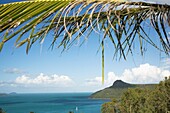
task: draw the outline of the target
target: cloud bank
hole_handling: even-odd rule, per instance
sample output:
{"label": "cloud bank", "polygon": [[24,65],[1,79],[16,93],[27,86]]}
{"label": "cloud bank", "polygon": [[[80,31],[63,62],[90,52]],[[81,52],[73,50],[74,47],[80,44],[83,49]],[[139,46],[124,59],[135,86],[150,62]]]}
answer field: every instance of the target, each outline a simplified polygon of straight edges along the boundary
{"label": "cloud bank", "polygon": [[[114,81],[118,80],[122,80],[126,82],[137,84],[142,84],[146,83],[144,84],[151,83],[157,83],[162,80],[165,78],[163,77],[170,76],[170,70],[162,70],[161,68],[145,63],[147,64],[143,64],[138,67],[130,69],[125,69],[123,73],[121,74],[123,75],[117,75],[113,72],[109,72],[107,78],[105,79],[105,83],[104,87],[107,87],[113,84]],[[89,86],[101,86],[101,82],[102,78],[100,77],[94,77],[96,78],[89,79],[86,81],[86,85]]]}
{"label": "cloud bank", "polygon": [[[102,84],[102,80],[101,76],[99,76],[85,80],[80,83],[74,82],[75,81],[68,76],[64,75],[51,74],[53,75],[48,75],[41,73],[40,74],[36,76],[23,74],[24,75],[19,76],[13,80],[11,81],[0,81],[0,87],[1,91],[12,92],[10,91],[29,92],[71,92],[78,91],[76,92],[85,91],[96,91],[112,85],[114,81],[118,80],[122,80],[129,83],[140,84],[155,83],[159,83],[159,81],[163,80],[165,76],[170,76],[170,70],[163,68],[151,65],[147,63],[146,64],[142,64],[137,67],[129,69],[125,69],[122,73],[121,75],[117,75],[117,74],[113,72],[109,72],[106,78],[105,77],[105,82],[103,86]],[[170,61],[168,60],[170,59],[165,59],[165,63],[167,60]]]}
{"label": "cloud bank", "polygon": [[63,75],[60,76],[55,74],[53,75],[46,75],[42,73],[37,76],[33,78],[32,78],[28,75],[24,75],[17,77],[14,81],[10,82],[2,82],[1,80],[0,85],[1,86],[15,86],[30,87],[70,87],[74,85],[75,84],[73,80],[70,77]]}

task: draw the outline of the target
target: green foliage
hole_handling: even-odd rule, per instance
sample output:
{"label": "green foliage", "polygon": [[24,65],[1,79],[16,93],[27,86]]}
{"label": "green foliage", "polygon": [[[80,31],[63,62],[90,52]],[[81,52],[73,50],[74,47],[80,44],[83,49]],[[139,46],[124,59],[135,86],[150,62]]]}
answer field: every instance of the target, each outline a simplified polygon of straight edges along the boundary
{"label": "green foliage", "polygon": [[101,109],[101,113],[116,113],[116,105],[117,101],[118,100],[114,99],[110,102],[108,102],[103,104]]}
{"label": "green foliage", "polygon": [[165,80],[160,82],[158,86],[154,92],[153,90],[150,101],[150,105],[154,106],[153,107],[153,111],[154,109],[155,113],[165,113],[169,111],[170,113],[170,76],[169,78],[165,78]]}
{"label": "green foliage", "polygon": [[0,113],[6,113],[1,107],[0,109]]}
{"label": "green foliage", "polygon": [[126,91],[123,95],[121,99],[120,105],[121,105],[120,111],[123,113],[151,113],[150,110],[151,112],[149,105],[148,107],[148,103],[150,92],[148,89],[134,88],[136,89],[128,89],[128,91]]}
{"label": "green foliage", "polygon": [[[102,107],[101,111],[103,110],[107,111],[107,113],[119,113],[117,112],[124,113],[169,113],[170,111],[170,76],[169,78],[165,78],[165,80],[160,82],[154,90],[152,88],[152,90],[148,88],[130,88],[124,93],[123,94],[119,102],[113,102],[113,101],[103,104]],[[104,113],[106,112],[101,112]],[[116,108],[116,112],[115,111]],[[112,112],[113,111],[115,112]]]}
{"label": "green foliage", "polygon": [[119,88],[121,89],[117,88],[106,88],[106,89],[99,91],[91,95],[91,98],[97,98],[104,99],[117,98],[119,99],[123,93],[128,89],[126,88]]}

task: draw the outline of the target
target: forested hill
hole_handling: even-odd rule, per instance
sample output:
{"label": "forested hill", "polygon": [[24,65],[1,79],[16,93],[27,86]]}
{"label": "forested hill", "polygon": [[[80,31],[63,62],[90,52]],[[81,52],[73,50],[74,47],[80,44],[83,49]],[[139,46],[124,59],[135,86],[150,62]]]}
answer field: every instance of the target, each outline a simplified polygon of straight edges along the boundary
{"label": "forested hill", "polygon": [[96,92],[91,95],[91,98],[96,98],[107,99],[116,98],[120,98],[123,93],[129,89],[127,88],[135,88],[139,87],[142,88],[147,88],[152,90],[153,89],[154,89],[157,84],[132,84],[124,82],[121,80],[116,80],[113,84],[113,85],[102,90]]}

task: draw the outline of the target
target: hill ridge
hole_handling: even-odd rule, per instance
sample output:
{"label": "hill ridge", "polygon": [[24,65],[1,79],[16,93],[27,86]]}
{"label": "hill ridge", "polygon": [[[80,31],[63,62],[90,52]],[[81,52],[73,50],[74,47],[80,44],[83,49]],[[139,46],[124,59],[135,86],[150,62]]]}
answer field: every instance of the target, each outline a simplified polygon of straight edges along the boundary
{"label": "hill ridge", "polygon": [[116,98],[120,98],[123,93],[129,89],[127,88],[138,88],[136,87],[143,88],[154,89],[157,84],[133,84],[125,82],[121,80],[117,80],[109,87],[107,87],[101,90],[97,91],[91,95],[91,98],[95,98],[106,99]]}
{"label": "hill ridge", "polygon": [[108,88],[123,88],[134,87],[134,84],[127,83],[121,80],[116,80],[113,84],[113,85]]}

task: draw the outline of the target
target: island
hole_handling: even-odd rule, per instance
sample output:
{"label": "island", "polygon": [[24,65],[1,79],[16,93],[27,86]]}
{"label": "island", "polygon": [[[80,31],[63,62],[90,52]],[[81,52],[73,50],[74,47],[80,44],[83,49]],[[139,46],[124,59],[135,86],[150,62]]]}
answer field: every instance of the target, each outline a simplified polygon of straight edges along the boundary
{"label": "island", "polygon": [[6,96],[8,94],[6,93],[0,93],[0,96]]}

